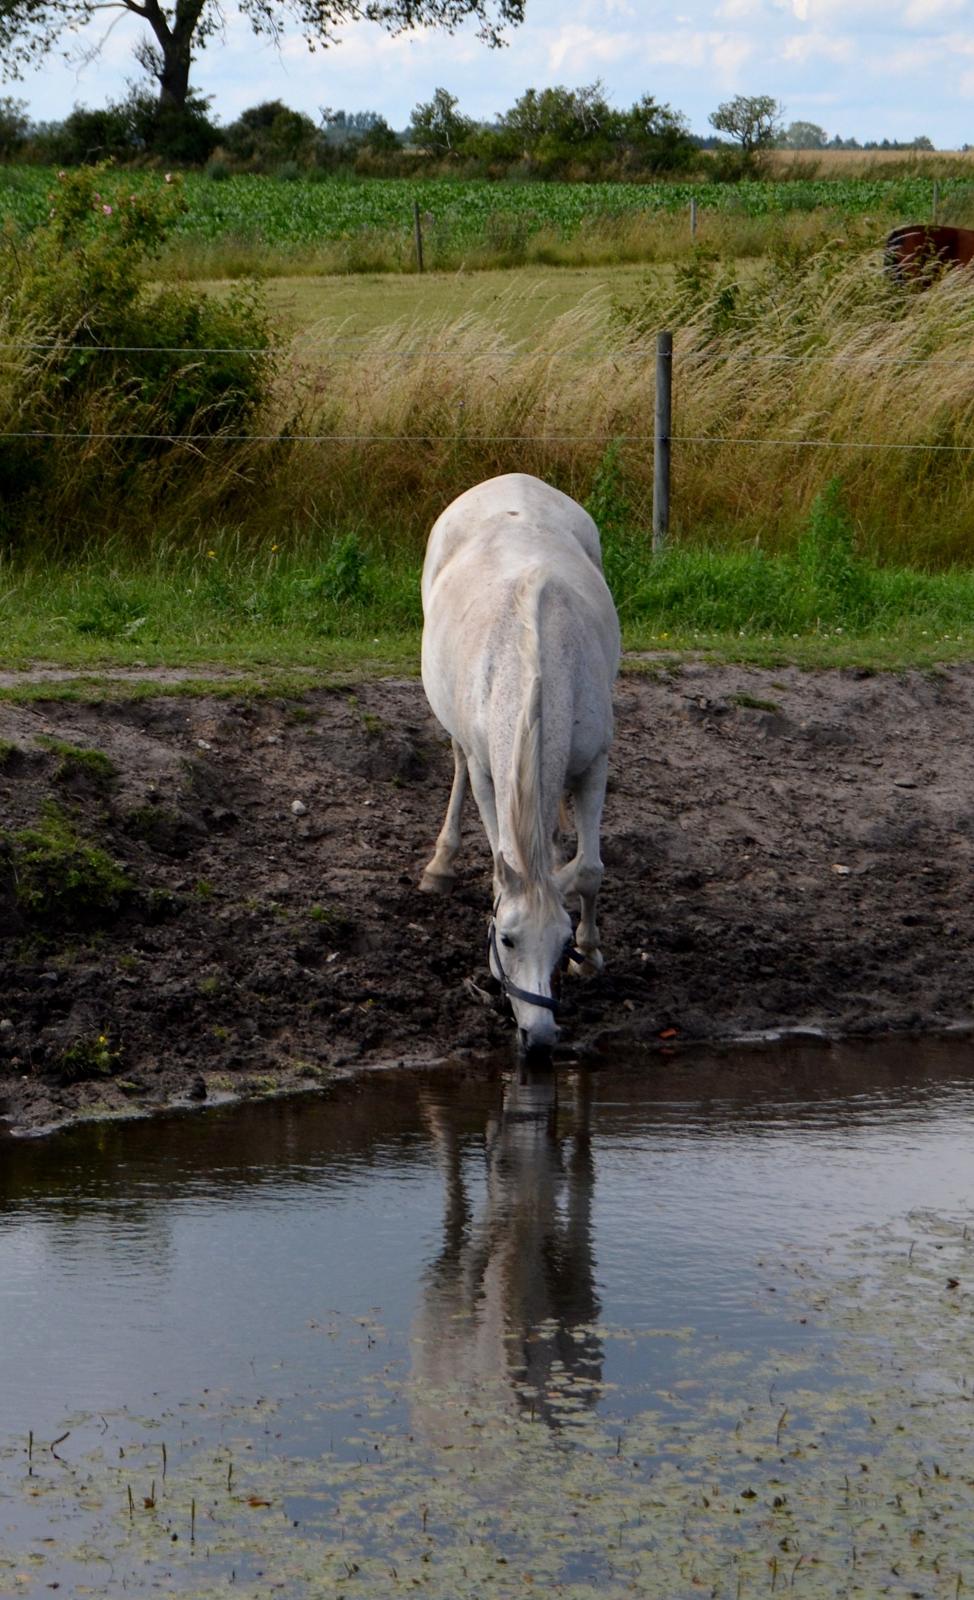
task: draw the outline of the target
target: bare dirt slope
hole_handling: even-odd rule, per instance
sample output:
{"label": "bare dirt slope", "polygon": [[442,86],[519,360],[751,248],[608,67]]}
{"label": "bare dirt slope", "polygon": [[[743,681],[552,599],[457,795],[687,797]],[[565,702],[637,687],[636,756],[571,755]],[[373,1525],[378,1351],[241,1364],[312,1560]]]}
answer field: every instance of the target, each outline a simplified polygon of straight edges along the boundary
{"label": "bare dirt slope", "polygon": [[[510,1025],[496,1004],[485,1004],[489,856],[472,808],[460,880],[451,901],[426,898],[415,886],[446,806],[451,760],[417,683],[378,681],[352,691],[317,690],[296,701],[195,697],[0,706],[0,982],[0,1113],[17,1129],[44,1127],[72,1115],[324,1079],[341,1068],[491,1048],[511,1039]],[[930,1028],[966,1021],[974,1012],[971,858],[974,847],[974,667],[899,676],[690,666],[619,681],[616,739],[603,835],[606,878],[600,918],[608,967],[599,980],[566,985],[565,1038],[584,1049],[620,1032],[641,1041],[710,1039],[775,1028],[813,1025],[833,1033]],[[86,906],[84,876],[92,844],[124,870],[125,885],[110,877]],[[49,741],[105,753],[112,767],[83,762]],[[53,829],[62,853],[45,880],[41,863]]]}

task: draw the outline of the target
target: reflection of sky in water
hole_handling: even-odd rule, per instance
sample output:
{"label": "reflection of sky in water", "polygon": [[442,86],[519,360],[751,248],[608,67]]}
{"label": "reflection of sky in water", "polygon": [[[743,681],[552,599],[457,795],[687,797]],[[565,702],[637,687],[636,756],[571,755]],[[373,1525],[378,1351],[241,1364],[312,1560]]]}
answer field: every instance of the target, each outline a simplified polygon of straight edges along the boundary
{"label": "reflection of sky in water", "polygon": [[[267,1393],[301,1409],[310,1396],[342,1398],[421,1338],[454,1381],[506,1364],[502,1380],[525,1379],[525,1337],[545,1318],[660,1329],[693,1327],[708,1338],[789,1340],[794,1334],[793,1314],[768,1323],[760,1262],[787,1247],[822,1253],[857,1227],[903,1217],[914,1206],[956,1211],[968,1205],[974,1093],[955,1077],[969,1049],[962,1044],[914,1081],[912,1056],[843,1102],[836,1076],[851,1072],[849,1055],[813,1051],[798,1064],[808,1093],[781,1088],[791,1057],[752,1095],[741,1065],[647,1067],[560,1080],[557,1123],[505,1131],[501,1084],[444,1077],[374,1084],[372,1091],[92,1133],[0,1150],[7,1167],[0,1191],[0,1413],[4,1435],[51,1434],[68,1414],[124,1408],[152,1412],[209,1389],[245,1398]],[[675,1343],[610,1341],[577,1354],[609,1381],[644,1386],[649,1361],[660,1383],[671,1373]],[[551,1328],[529,1353],[542,1379],[565,1354]],[[591,1148],[584,1136],[591,1093]]]}

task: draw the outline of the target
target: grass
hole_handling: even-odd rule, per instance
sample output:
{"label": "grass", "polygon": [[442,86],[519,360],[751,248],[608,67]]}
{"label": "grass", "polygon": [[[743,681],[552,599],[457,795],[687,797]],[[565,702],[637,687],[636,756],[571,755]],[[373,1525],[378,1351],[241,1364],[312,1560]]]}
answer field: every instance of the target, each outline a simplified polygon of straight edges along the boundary
{"label": "grass", "polygon": [[[89,672],[110,667],[216,668],[250,685],[415,669],[419,623],[418,574],[427,530],[444,505],[471,483],[511,469],[536,473],[587,503],[599,524],[629,648],[635,652],[704,651],[734,659],[899,665],[969,657],[974,603],[969,532],[974,516],[974,370],[970,362],[970,288],[964,274],[949,274],[920,292],[891,285],[864,229],[837,236],[775,234],[770,256],[741,268],[704,247],[669,269],[533,274],[349,280],[335,304],[335,285],[293,281],[276,289],[290,322],[313,333],[283,361],[254,442],[204,444],[179,476],[164,470],[177,445],[109,494],[112,442],[65,442],[42,461],[59,474],[50,501],[29,502],[0,562],[0,630],[8,663],[47,661]],[[672,546],[663,561],[648,558],[655,331],[675,330],[675,423]],[[73,524],[69,515],[76,450],[105,503]],[[5,692],[42,695],[48,686],[12,683]],[[157,502],[147,498],[154,478],[166,489]]]}
{"label": "grass", "polygon": [[36,743],[59,758],[53,775],[56,782],[68,785],[79,779],[86,781],[92,788],[106,793],[117,780],[117,768],[110,758],[99,750],[89,747],[80,747],[48,735],[37,735]]}
{"label": "grass", "polygon": [[[0,612],[8,662],[55,661],[82,672],[131,668],[187,668],[189,678],[164,684],[165,692],[237,692],[269,687],[299,693],[318,681],[417,670],[420,622],[419,557],[402,550],[390,561],[386,546],[351,533],[335,541],[309,539],[283,552],[249,551],[230,540],[216,551],[157,550],[150,561],[110,548],[71,562],[37,560],[5,575]],[[974,570],[922,572],[908,566],[881,566],[857,552],[853,528],[837,485],[820,496],[793,551],[674,542],[663,558],[652,558],[646,529],[616,521],[610,481],[591,504],[602,520],[606,571],[618,605],[627,649],[654,657],[691,652],[731,660],[887,667],[965,659],[974,654]],[[1,693],[21,697],[80,692],[78,684],[11,680]],[[85,693],[118,692],[112,680],[96,677]],[[192,668],[219,670],[218,678],[193,679]],[[137,692],[159,693],[158,680],[141,680]]]}
{"label": "grass", "polygon": [[[645,271],[645,264],[567,268],[525,267],[517,271],[440,272],[392,277],[382,274],[291,276],[271,278],[264,285],[269,306],[302,358],[334,343],[348,343],[350,357],[357,344],[399,327],[419,336],[465,318],[476,318],[510,341],[543,342],[547,328],[561,316],[574,313],[583,302],[601,309],[606,322],[614,300],[636,293]],[[225,293],[227,283],[214,279],[200,285],[213,294]]]}

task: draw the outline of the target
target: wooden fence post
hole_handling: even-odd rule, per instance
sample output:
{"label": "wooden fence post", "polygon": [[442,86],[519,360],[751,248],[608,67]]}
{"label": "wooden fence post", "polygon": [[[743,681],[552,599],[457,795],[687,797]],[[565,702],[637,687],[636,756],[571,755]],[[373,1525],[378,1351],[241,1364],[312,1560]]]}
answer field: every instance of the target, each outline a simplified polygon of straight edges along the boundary
{"label": "wooden fence post", "polygon": [[419,203],[415,200],[413,210],[416,260],[417,271],[422,274],[424,270],[422,226]]}
{"label": "wooden fence post", "polygon": [[652,541],[653,554],[660,554],[665,547],[669,533],[672,390],[672,331],[657,332],[654,421]]}
{"label": "wooden fence post", "polygon": [[695,241],[697,229],[697,202],[695,198],[690,198],[690,231],[691,241]]}

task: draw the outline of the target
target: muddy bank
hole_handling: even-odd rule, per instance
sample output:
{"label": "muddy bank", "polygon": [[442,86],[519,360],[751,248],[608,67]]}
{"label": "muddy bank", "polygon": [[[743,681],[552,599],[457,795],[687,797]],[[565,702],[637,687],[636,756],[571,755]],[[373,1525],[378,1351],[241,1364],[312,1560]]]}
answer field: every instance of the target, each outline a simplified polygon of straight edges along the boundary
{"label": "muddy bank", "polygon": [[[450,757],[417,683],[385,681],[283,701],[196,698],[0,706],[0,1105],[6,1126],[28,1131],[80,1114],[322,1082],[348,1068],[503,1047],[512,1028],[488,990],[485,941],[489,888],[487,845],[471,808],[457,889],[447,902],[416,890],[449,794]],[[787,1026],[860,1033],[942,1027],[971,1018],[974,917],[970,888],[974,825],[974,667],[898,676],[690,666],[621,680],[617,694],[617,733],[603,835],[606,877],[600,918],[608,967],[598,980],[566,986],[565,1037],[585,1049],[621,1033],[638,1041],[698,1041]]]}

